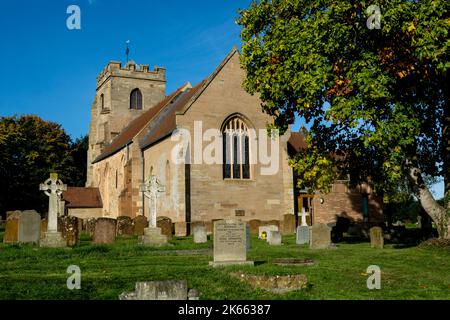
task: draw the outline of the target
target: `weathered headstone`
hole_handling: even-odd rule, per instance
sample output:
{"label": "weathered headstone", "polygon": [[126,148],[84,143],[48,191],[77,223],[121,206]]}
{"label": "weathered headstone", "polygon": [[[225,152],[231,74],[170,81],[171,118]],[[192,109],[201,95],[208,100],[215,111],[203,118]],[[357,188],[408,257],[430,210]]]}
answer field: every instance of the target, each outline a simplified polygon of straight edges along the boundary
{"label": "weathered headstone", "polygon": [[186,237],[187,235],[187,223],[185,222],[176,222],[174,223],[175,231],[175,236],[180,237]]}
{"label": "weathered headstone", "polygon": [[207,234],[208,235],[212,235],[214,231],[214,225],[212,221],[207,221],[205,222],[205,226]]}
{"label": "weathered headstone", "polygon": [[261,225],[261,221],[259,220],[250,220],[249,223],[251,234],[255,235],[259,235],[259,228]]}
{"label": "weathered headstone", "polygon": [[144,230],[144,235],[140,237],[139,242],[141,245],[148,246],[158,246],[163,245],[168,243],[168,237],[162,233],[162,229],[157,227],[157,201],[159,194],[165,192],[165,188],[154,175],[149,177],[145,184],[141,185],[141,191],[149,200],[149,227]]}
{"label": "weathered headstone", "polygon": [[308,215],[309,216],[311,215],[305,211],[307,210],[303,207],[302,209],[301,220],[301,226],[308,226],[307,219]]}
{"label": "weathered headstone", "polygon": [[296,219],[295,215],[291,214],[287,214],[283,216],[282,233],[286,235],[293,234],[296,232]]}
{"label": "weathered headstone", "polygon": [[77,217],[71,216],[62,216],[58,218],[58,229],[62,234],[63,237],[66,241],[68,247],[73,247],[79,244],[80,229],[79,228],[79,220]]}
{"label": "weathered headstone", "polygon": [[132,236],[134,233],[133,222],[131,218],[127,216],[121,216],[117,218],[117,236],[121,236],[123,235],[128,236]]}
{"label": "weathered headstone", "polygon": [[270,231],[279,231],[279,230],[278,226],[274,225],[268,225],[266,226],[260,226],[259,229],[259,239],[267,240],[269,235]]}
{"label": "weathered headstone", "polygon": [[253,261],[247,261],[246,228],[246,223],[234,220],[223,220],[219,221],[216,221],[214,227],[214,261],[209,263],[211,266],[216,267],[232,265],[253,265]]}
{"label": "weathered headstone", "polygon": [[9,214],[7,218],[3,240],[4,244],[13,244],[18,242],[19,225],[19,221],[21,214],[20,210]]}
{"label": "weathered headstone", "polygon": [[331,228],[325,224],[314,224],[310,229],[310,248],[313,249],[327,249],[331,248]]}
{"label": "weathered headstone", "polygon": [[231,276],[236,278],[243,282],[245,282],[257,289],[262,289],[266,291],[270,292],[274,294],[284,294],[292,291],[296,291],[308,288],[308,279],[306,275],[269,276],[265,275],[250,275],[239,273],[232,273]]}
{"label": "weathered headstone", "polygon": [[14,216],[20,215],[22,211],[16,210],[14,211],[7,211],[6,214],[6,218],[8,221],[9,217]]}
{"label": "weathered headstone", "polygon": [[383,249],[384,245],[383,229],[380,227],[374,227],[370,229],[370,234],[371,246],[372,248]]}
{"label": "weathered headstone", "polygon": [[41,184],[39,189],[45,193],[49,197],[48,222],[48,228],[40,242],[40,247],[46,247],[55,248],[66,247],[66,241],[62,236],[61,232],[58,232],[58,203],[59,199],[63,192],[67,190],[67,185],[63,184],[56,173],[52,173],[49,179],[42,184]]}
{"label": "weathered headstone", "polygon": [[41,220],[40,239],[43,239],[46,231],[47,231],[48,227],[48,221],[47,219],[43,219]]}
{"label": "weathered headstone", "polygon": [[133,220],[133,224],[134,234],[136,236],[142,236],[144,233],[144,229],[148,227],[148,220],[145,216],[139,215],[140,216],[136,216]]}
{"label": "weathered headstone", "polygon": [[262,225],[270,226],[272,225],[277,226],[278,230],[277,231],[281,230],[280,229],[280,221],[278,220],[272,220],[262,223]]}
{"label": "weathered headstone", "polygon": [[282,237],[280,232],[278,231],[271,231],[269,232],[268,241],[269,245],[274,246],[280,246],[282,243]]}
{"label": "weathered headstone", "polygon": [[310,242],[310,228],[306,226],[300,226],[297,228],[296,239],[296,244],[300,245],[309,244]]}
{"label": "weathered headstone", "polygon": [[158,217],[157,220],[157,227],[161,229],[161,233],[166,236],[168,240],[171,240],[173,236],[173,224],[171,219],[167,217]]}
{"label": "weathered headstone", "polygon": [[40,236],[41,218],[40,214],[33,210],[25,211],[21,213],[19,221],[18,232],[18,243],[30,243],[38,244],[40,240]]}
{"label": "weathered headstone", "polygon": [[86,221],[86,232],[90,235],[88,236],[93,237],[95,229],[95,226],[97,218],[88,218]]}
{"label": "weathered headstone", "polygon": [[145,246],[161,246],[167,244],[168,242],[167,236],[163,235],[161,229],[159,228],[150,228],[150,227],[144,229],[144,235],[139,237],[139,244]]}
{"label": "weathered headstone", "polygon": [[195,225],[193,231],[193,235],[194,243],[206,243],[208,239],[207,238],[207,234],[206,227],[201,225]]}
{"label": "weathered headstone", "polygon": [[188,294],[187,281],[153,281],[151,282],[140,282],[136,283],[136,288],[134,292],[128,293],[124,293],[119,296],[119,300],[142,300],[146,301],[165,300],[188,300]]}
{"label": "weathered headstone", "polygon": [[105,218],[97,218],[96,221],[93,238],[93,243],[96,244],[110,244],[114,243],[116,236],[116,232],[117,222],[115,219]]}

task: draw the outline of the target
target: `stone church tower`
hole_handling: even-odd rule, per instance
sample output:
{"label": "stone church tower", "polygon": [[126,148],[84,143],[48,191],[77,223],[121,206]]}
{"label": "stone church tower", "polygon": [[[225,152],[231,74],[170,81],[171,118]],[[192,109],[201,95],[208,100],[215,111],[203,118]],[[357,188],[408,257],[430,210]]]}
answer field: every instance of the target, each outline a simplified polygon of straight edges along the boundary
{"label": "stone church tower", "polygon": [[164,68],[156,67],[153,71],[149,69],[149,65],[138,65],[130,60],[123,69],[121,62],[110,62],[97,78],[96,93],[91,110],[91,120],[89,134],[88,167],[86,187],[91,187],[93,183],[93,167],[92,163],[103,151],[106,146],[134,119],[141,115],[164,99],[166,94],[166,72]]}

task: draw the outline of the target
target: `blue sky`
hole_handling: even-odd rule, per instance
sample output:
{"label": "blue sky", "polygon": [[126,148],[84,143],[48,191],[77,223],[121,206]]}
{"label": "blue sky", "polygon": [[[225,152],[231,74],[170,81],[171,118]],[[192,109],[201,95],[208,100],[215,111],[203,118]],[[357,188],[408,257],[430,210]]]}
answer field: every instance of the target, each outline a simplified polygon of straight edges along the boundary
{"label": "blue sky", "polygon": [[[71,0],[17,0],[0,2],[0,28],[2,72],[0,79],[0,105],[1,115],[26,114],[37,114],[45,119],[59,122],[74,138],[88,133],[90,109],[95,92],[95,81],[98,74],[110,60],[125,62],[125,41],[131,40],[130,58],[139,63],[167,67],[167,94],[189,80],[193,85],[208,76],[235,45],[239,45],[239,27],[235,22],[238,8],[247,8],[251,0],[197,0],[188,2],[175,0]],[[77,4],[81,10],[81,30],[68,30],[66,23],[68,5]]]}
{"label": "blue sky", "polygon": [[[58,122],[74,139],[88,133],[90,109],[95,92],[95,80],[97,75],[110,60],[125,62],[125,41],[131,40],[130,58],[139,63],[165,67],[167,71],[167,94],[189,80],[193,85],[208,76],[233,47],[240,44],[239,29],[235,22],[238,8],[247,8],[252,0],[197,0],[189,2],[177,0],[35,0],[1,1],[0,14],[0,28],[2,72],[0,79],[0,115],[5,116],[16,114],[36,114],[45,119]],[[81,30],[69,30],[66,26],[68,5],[77,4],[81,10]],[[432,188],[438,197],[443,193],[443,182]]]}

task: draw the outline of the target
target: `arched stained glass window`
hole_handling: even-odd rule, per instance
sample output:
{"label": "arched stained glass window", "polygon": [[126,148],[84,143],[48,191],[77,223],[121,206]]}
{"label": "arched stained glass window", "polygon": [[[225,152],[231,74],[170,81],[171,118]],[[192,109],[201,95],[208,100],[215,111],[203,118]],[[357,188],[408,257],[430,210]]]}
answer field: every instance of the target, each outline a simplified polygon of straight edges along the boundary
{"label": "arched stained glass window", "polygon": [[242,117],[236,116],[228,119],[223,128],[223,152],[224,160],[223,171],[224,179],[250,179],[250,150],[248,128]]}

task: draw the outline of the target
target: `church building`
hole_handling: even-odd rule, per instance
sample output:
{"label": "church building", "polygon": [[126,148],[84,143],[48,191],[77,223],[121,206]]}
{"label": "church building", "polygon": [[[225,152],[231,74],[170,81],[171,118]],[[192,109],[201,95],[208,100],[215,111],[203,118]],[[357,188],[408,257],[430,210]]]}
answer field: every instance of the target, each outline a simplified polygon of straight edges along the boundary
{"label": "church building", "polygon": [[[287,131],[283,136],[269,135],[265,129],[274,120],[262,111],[259,96],[247,94],[242,85],[246,73],[240,66],[238,49],[233,49],[211,75],[197,85],[185,84],[170,94],[166,95],[166,69],[159,67],[150,70],[148,65],[138,65],[132,61],[123,66],[118,62],[110,62],[97,78],[96,95],[92,106],[89,140],[87,183],[85,189],[69,188],[63,198],[74,199],[74,203],[68,203],[79,218],[128,216],[149,215],[149,200],[142,191],[142,185],[151,177],[156,177],[164,188],[164,192],[159,192],[156,203],[157,216],[171,218],[177,235],[188,234],[189,226],[196,223],[211,225],[213,221],[224,219],[240,219],[248,222],[252,220],[276,223],[283,229],[283,225],[293,221],[297,224],[299,215],[304,207],[309,214],[308,223],[335,223],[337,218],[343,214],[356,222],[368,222],[375,224],[382,221],[382,210],[378,200],[371,190],[350,190],[347,182],[342,181],[335,184],[330,194],[307,195],[296,189],[293,170],[288,163],[290,157],[307,144],[302,133]],[[77,199],[85,197],[95,199],[93,207],[76,205]]]}

